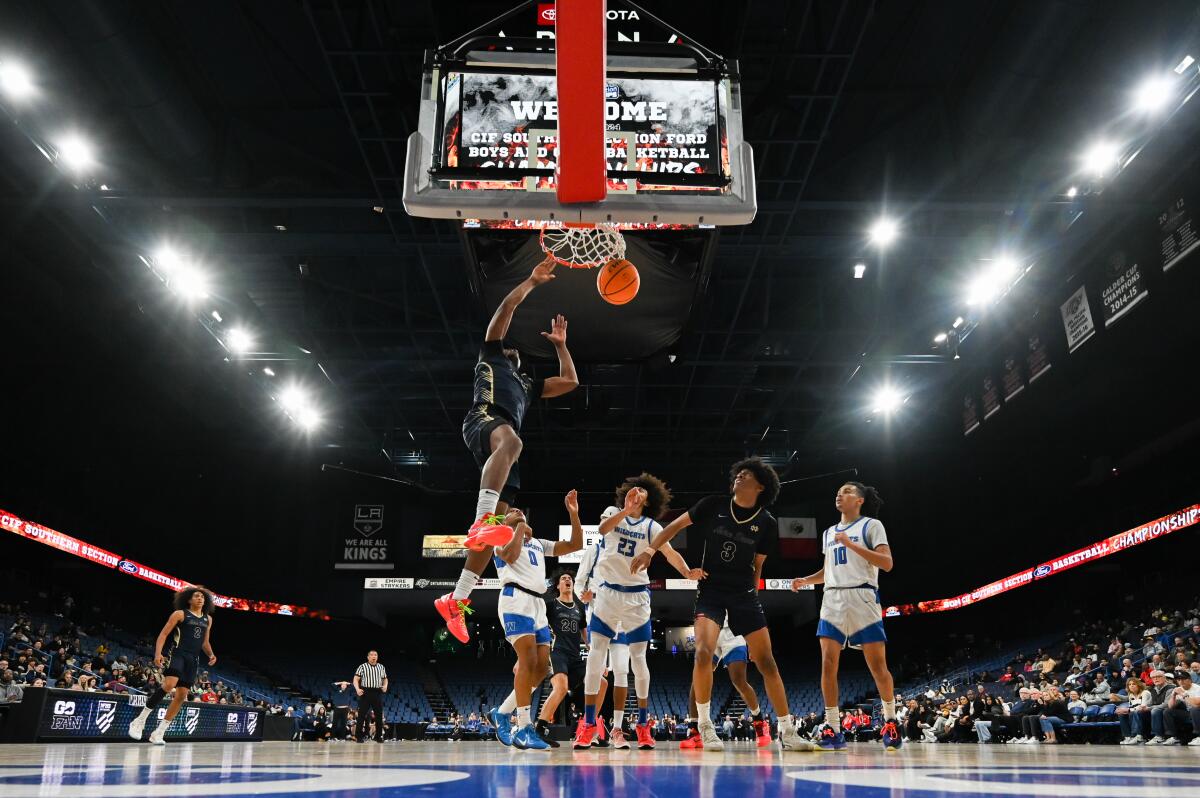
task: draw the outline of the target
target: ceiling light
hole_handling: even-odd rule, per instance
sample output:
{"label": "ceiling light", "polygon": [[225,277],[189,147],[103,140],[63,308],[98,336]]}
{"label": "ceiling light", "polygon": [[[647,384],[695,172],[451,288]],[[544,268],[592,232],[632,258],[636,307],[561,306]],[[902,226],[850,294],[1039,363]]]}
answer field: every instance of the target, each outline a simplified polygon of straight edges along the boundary
{"label": "ceiling light", "polygon": [[184,266],[184,261],[182,257],[174,248],[169,245],[163,244],[154,253],[152,257],[155,268],[162,273],[167,274],[177,271]]}
{"label": "ceiling light", "polygon": [[1066,193],[1067,198],[1073,198],[1077,196],[1078,190],[1076,186],[1071,186]]}
{"label": "ceiling light", "polygon": [[285,232],[288,228],[284,225],[281,224],[273,226],[275,230],[281,232]]}
{"label": "ceiling light", "polygon": [[1099,141],[1091,145],[1084,153],[1082,157],[1082,166],[1086,172],[1096,177],[1102,177],[1109,173],[1117,164],[1119,156],[1118,149],[1113,143],[1106,141]]}
{"label": "ceiling light", "polygon": [[1137,111],[1150,114],[1157,113],[1163,110],[1169,102],[1173,93],[1173,86],[1171,80],[1162,76],[1154,76],[1146,79],[1139,85],[1134,94],[1134,107]]}
{"label": "ceiling light", "polygon": [[307,432],[311,432],[317,428],[321,422],[321,417],[313,408],[303,408],[294,415],[296,422]]}
{"label": "ceiling light", "polygon": [[974,279],[968,287],[967,300],[968,305],[990,304],[1004,294],[1011,285],[1020,270],[1015,259],[1008,256],[1003,256],[994,260],[990,266]]}
{"label": "ceiling light", "polygon": [[876,391],[873,400],[873,412],[877,414],[890,414],[896,411],[907,399],[901,392],[890,386],[883,386]]}
{"label": "ceiling light", "polygon": [[858,263],[854,265],[853,275],[855,279],[862,279],[864,276],[866,268],[865,264],[861,263]]}
{"label": "ceiling light", "polygon": [[32,98],[37,93],[29,71],[20,63],[6,60],[0,63],[0,91],[12,101],[18,102]]}
{"label": "ceiling light", "polygon": [[215,321],[219,323],[223,322],[223,318],[217,310],[212,310],[211,315]]}
{"label": "ceiling light", "polygon": [[946,341],[948,337],[947,333],[941,332],[936,335],[934,339],[934,343],[938,344],[942,343]]}
{"label": "ceiling light", "polygon": [[899,232],[899,224],[894,220],[887,217],[881,217],[872,225],[869,231],[869,237],[871,242],[877,246],[882,247],[886,247],[893,243],[898,236]]}
{"label": "ceiling light", "polygon": [[58,159],[69,169],[78,173],[85,173],[95,166],[94,151],[92,145],[78,134],[71,134],[64,137],[57,142],[57,149]]}
{"label": "ceiling light", "polygon": [[1174,69],[1174,73],[1182,75],[1196,60],[1190,55],[1185,55],[1185,56],[1178,65]]}
{"label": "ceiling light", "polygon": [[226,337],[226,343],[229,349],[235,354],[243,354],[249,351],[253,346],[254,342],[252,336],[244,330],[239,328],[236,328],[229,331]]}
{"label": "ceiling light", "polygon": [[959,316],[954,321],[952,326],[956,329],[961,326],[964,322],[963,317]]}
{"label": "ceiling light", "polygon": [[170,288],[186,300],[194,301],[206,298],[209,290],[207,277],[201,272],[193,268],[181,268],[172,275],[169,284]]}
{"label": "ceiling light", "polygon": [[276,373],[274,370],[269,367],[263,367],[263,373],[270,377],[274,377]]}

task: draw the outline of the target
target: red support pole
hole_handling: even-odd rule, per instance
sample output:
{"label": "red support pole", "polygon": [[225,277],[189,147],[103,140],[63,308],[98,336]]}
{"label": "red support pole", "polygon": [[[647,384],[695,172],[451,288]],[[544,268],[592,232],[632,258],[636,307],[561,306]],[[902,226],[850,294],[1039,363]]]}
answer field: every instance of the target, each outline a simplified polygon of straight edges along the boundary
{"label": "red support pole", "polygon": [[557,0],[555,6],[557,95],[559,111],[557,161],[557,197],[562,204],[603,202],[607,193],[605,145],[606,4],[605,0]]}

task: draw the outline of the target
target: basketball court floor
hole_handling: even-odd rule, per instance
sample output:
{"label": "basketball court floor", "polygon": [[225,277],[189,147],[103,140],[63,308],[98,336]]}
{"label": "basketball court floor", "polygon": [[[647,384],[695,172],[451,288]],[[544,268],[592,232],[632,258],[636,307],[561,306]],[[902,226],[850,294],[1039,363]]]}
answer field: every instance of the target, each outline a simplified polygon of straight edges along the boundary
{"label": "basketball court floor", "polygon": [[449,798],[571,798],[619,796],[725,798],[771,798],[775,796],[828,796],[832,798],[886,798],[949,796],[1100,796],[1119,798],[1200,795],[1200,752],[1193,748],[1119,748],[1112,746],[1043,746],[913,745],[886,755],[878,745],[851,744],[845,753],[782,754],[734,744],[722,752],[682,752],[670,746],[654,752],[595,750],[578,753],[566,748],[539,753],[517,751],[492,743],[448,743],[329,744],[283,743],[185,743],[164,746],[96,744],[8,745],[0,749],[0,798],[27,796],[134,798],[162,796],[330,796],[362,798],[434,795]]}

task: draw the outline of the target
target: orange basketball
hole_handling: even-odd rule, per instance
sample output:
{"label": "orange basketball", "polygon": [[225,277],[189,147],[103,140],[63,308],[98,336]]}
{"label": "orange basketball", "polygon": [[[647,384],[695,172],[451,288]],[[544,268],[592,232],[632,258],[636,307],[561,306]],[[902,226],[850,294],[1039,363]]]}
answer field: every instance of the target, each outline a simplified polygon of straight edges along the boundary
{"label": "orange basketball", "polygon": [[640,276],[635,266],[627,260],[614,260],[607,263],[599,269],[597,279],[597,289],[601,297],[607,302],[614,305],[623,305],[633,300],[637,295],[640,285]]}

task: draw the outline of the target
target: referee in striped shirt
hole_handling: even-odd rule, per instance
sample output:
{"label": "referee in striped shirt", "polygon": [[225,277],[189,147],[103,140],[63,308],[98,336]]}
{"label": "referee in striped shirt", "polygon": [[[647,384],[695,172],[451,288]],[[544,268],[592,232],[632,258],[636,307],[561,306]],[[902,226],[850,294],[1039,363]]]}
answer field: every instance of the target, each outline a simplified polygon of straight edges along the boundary
{"label": "referee in striped shirt", "polygon": [[373,650],[368,652],[367,661],[359,665],[354,676],[353,683],[358,699],[358,717],[356,731],[356,742],[364,743],[369,709],[374,711],[376,729],[375,742],[382,744],[384,731],[384,715],[381,695],[387,691],[388,681],[385,667],[378,663],[378,653]]}

